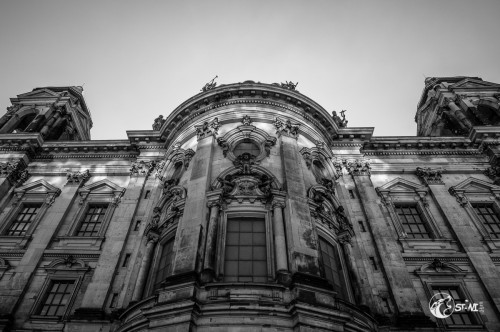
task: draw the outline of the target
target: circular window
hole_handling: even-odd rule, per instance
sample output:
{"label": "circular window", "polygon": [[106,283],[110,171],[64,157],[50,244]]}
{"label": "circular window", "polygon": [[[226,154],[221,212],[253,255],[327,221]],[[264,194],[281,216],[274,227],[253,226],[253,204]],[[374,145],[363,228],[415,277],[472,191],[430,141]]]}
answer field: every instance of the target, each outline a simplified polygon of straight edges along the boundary
{"label": "circular window", "polygon": [[244,153],[248,153],[256,157],[260,155],[260,149],[256,144],[249,140],[245,140],[237,145],[233,150],[233,154],[237,157],[243,154]]}

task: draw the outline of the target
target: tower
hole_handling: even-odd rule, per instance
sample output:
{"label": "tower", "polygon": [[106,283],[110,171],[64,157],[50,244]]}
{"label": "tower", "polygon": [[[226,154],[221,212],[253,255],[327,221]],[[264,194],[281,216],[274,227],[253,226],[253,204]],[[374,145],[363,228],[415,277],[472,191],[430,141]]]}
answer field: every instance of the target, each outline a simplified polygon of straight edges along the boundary
{"label": "tower", "polygon": [[36,88],[30,92],[19,95],[15,98],[11,99],[12,106],[7,108],[7,113],[0,120],[0,134],[40,133],[45,140],[77,141],[90,139],[90,129],[92,126],[92,120],[82,95],[83,87],[71,86],[69,87],[48,87]]}

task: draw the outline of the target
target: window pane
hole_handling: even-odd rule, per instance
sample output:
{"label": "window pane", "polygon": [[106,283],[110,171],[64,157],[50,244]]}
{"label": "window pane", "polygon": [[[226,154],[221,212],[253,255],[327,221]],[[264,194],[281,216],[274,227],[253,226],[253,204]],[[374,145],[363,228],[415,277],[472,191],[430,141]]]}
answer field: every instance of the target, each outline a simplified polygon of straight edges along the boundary
{"label": "window pane", "polygon": [[88,208],[82,222],[81,223],[77,232],[76,236],[98,236],[107,208],[107,205],[99,205],[91,204]]}
{"label": "window pane", "polygon": [[74,284],[74,280],[63,280],[61,281],[52,281],[52,285],[48,287],[48,292],[45,297],[38,314],[44,316],[63,316],[68,304],[73,290]]}
{"label": "window pane", "polygon": [[243,218],[229,218],[227,222],[226,246],[225,253],[224,276],[224,281],[253,282],[263,282],[267,281],[267,258],[265,224],[264,218]]}
{"label": "window pane", "polygon": [[31,223],[35,218],[38,211],[42,204],[30,204],[28,205],[24,205],[20,211],[7,230],[6,235],[15,236],[24,236],[26,233]]}
{"label": "window pane", "polygon": [[500,222],[499,217],[492,204],[488,203],[478,203],[473,205],[473,209],[474,207],[476,213],[479,218],[483,223],[486,229],[492,238],[500,239]]}

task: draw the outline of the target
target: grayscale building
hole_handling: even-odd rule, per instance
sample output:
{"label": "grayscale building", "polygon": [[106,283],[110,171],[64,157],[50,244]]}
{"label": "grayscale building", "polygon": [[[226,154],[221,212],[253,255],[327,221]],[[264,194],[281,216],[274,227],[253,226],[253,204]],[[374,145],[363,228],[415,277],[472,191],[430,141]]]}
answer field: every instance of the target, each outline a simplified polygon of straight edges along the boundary
{"label": "grayscale building", "polygon": [[[80,87],[42,87],[15,97],[0,123],[0,331],[240,331],[500,331],[500,86],[475,77],[428,78],[416,110],[417,136],[375,137],[372,127],[349,127],[343,111],[332,114],[298,91],[294,83],[264,84],[251,81],[217,86],[212,82],[169,114],[155,119],[152,130],[129,130],[127,140],[90,140],[92,120]],[[447,305],[453,300],[455,305],[445,319],[436,317],[434,303]]]}

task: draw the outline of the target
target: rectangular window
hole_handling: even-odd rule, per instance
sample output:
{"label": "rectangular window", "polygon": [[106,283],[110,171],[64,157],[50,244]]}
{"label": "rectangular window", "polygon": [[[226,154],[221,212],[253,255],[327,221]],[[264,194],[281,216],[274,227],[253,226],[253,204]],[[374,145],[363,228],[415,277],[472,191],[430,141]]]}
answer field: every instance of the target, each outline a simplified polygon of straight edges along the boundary
{"label": "rectangular window", "polygon": [[22,208],[18,214],[15,219],[10,225],[5,235],[14,236],[24,236],[26,233],[29,227],[35,218],[42,204],[25,204]]}
{"label": "rectangular window", "polygon": [[142,220],[137,220],[135,224],[134,231],[138,231],[140,227],[141,221]]}
{"label": "rectangular window", "polygon": [[345,281],[343,276],[342,267],[337,247],[331,244],[319,236],[319,242],[321,253],[321,259],[325,274],[325,278],[334,286],[335,291],[339,292],[340,298],[345,299],[347,298],[347,294],[345,288]]}
{"label": "rectangular window", "polygon": [[359,220],[358,222],[360,227],[361,232],[366,232],[366,229],[363,221]]}
{"label": "rectangular window", "polygon": [[[447,295],[446,294],[450,295],[454,299],[455,303],[465,303],[465,299],[462,295],[460,291],[458,286],[432,286],[432,291],[433,295],[439,294],[436,297],[440,299],[445,299]],[[456,311],[447,318],[444,319],[446,325],[470,325],[477,324],[471,312],[465,311]]]}
{"label": "rectangular window", "polygon": [[492,238],[500,239],[500,219],[498,215],[494,209],[493,204],[489,204],[473,204],[473,208],[481,221]]}
{"label": "rectangular window", "polygon": [[240,217],[242,218],[228,218],[227,223],[227,228],[225,252],[224,281],[231,282],[267,282],[267,258],[266,241],[265,220],[262,218]]}
{"label": "rectangular window", "polygon": [[155,283],[154,288],[155,290],[161,287],[161,283],[167,278],[172,261],[173,252],[174,238],[172,238],[163,245],[162,251],[159,262],[158,269],[156,275]]}
{"label": "rectangular window", "polygon": [[408,238],[416,239],[431,238],[430,233],[424,220],[419,210],[416,205],[406,205],[395,205],[395,209],[399,217],[403,227],[404,232],[407,234]]}
{"label": "rectangular window", "polygon": [[113,293],[110,304],[110,306],[108,307],[112,308],[116,308],[118,303],[118,298],[119,294],[117,293]]}
{"label": "rectangular window", "polygon": [[353,199],[355,199],[355,195],[353,191],[354,190],[348,190],[350,198]]}
{"label": "rectangular window", "polygon": [[122,265],[122,267],[127,267],[130,260],[131,254],[130,255],[129,253],[125,255]]}
{"label": "rectangular window", "polygon": [[74,280],[53,280],[49,286],[49,288],[45,296],[39,311],[37,315],[46,316],[55,316],[62,317],[66,310],[70,300],[74,287]]}
{"label": "rectangular window", "polygon": [[370,261],[371,264],[373,269],[376,270],[378,270],[378,268],[374,257],[369,257]]}
{"label": "rectangular window", "polygon": [[98,236],[100,231],[105,214],[107,209],[107,205],[98,205],[90,204],[84,218],[80,225],[80,226],[75,236],[83,236],[85,237]]}

